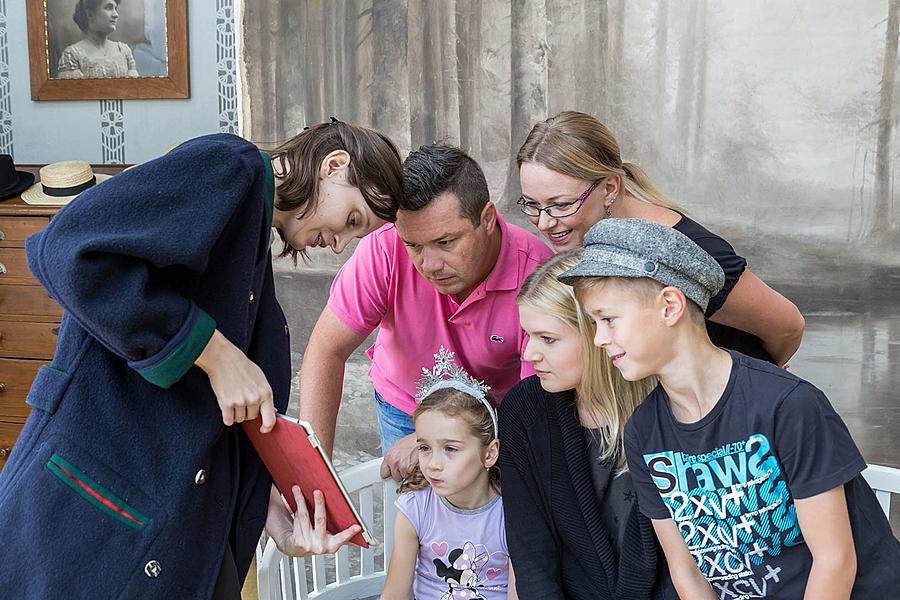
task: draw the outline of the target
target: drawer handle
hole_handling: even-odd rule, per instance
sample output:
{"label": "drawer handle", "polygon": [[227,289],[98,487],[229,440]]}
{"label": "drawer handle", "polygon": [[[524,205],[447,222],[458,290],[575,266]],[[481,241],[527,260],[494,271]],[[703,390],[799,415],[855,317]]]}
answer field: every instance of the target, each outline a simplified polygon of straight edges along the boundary
{"label": "drawer handle", "polygon": [[6,239],[6,236],[4,231],[2,230],[0,230],[0,241],[2,241]]}
{"label": "drawer handle", "polygon": [[60,327],[55,327],[51,329],[51,333],[55,336],[58,336]]}
{"label": "drawer handle", "polygon": [[10,455],[11,451],[11,447],[0,447],[0,459],[4,459],[5,460]]}
{"label": "drawer handle", "polygon": [[0,393],[4,393],[6,391],[6,387],[5,383],[0,383]]}
{"label": "drawer handle", "polygon": [[0,264],[0,275],[5,274],[7,273],[7,269],[5,265],[1,261]]}

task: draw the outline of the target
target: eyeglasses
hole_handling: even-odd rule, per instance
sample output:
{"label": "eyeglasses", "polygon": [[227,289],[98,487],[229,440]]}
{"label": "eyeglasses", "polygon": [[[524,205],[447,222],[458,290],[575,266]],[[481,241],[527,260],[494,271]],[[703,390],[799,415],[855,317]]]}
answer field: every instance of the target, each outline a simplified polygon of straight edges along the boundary
{"label": "eyeglasses", "polygon": [[579,196],[577,200],[570,202],[556,203],[546,207],[542,208],[534,202],[527,200],[523,195],[517,200],[517,204],[522,212],[529,217],[540,217],[541,212],[546,212],[548,217],[556,219],[573,215],[579,210],[586,200],[603,179],[602,178],[593,182],[589,188]]}

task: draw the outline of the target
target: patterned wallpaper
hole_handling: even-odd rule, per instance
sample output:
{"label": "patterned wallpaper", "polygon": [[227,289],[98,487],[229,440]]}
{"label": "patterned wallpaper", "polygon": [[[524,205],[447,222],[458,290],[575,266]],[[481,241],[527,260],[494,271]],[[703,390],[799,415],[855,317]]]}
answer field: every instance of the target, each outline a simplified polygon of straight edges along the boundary
{"label": "patterned wallpaper", "polygon": [[12,118],[9,67],[9,50],[7,34],[6,0],[0,0],[0,153],[12,154]]}
{"label": "patterned wallpaper", "polygon": [[216,52],[217,56],[219,126],[221,132],[238,134],[237,80],[236,55],[235,16],[234,0],[217,0]]}

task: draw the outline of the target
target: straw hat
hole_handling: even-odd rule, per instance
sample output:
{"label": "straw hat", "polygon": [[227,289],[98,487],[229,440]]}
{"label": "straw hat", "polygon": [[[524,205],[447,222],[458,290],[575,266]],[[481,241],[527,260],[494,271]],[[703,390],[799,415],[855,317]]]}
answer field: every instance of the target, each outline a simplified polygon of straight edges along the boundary
{"label": "straw hat", "polygon": [[53,163],[42,167],[39,172],[40,181],[21,194],[22,199],[28,204],[61,206],[75,198],[78,194],[111,177],[111,175],[93,173],[91,167],[87,162],[75,160]]}

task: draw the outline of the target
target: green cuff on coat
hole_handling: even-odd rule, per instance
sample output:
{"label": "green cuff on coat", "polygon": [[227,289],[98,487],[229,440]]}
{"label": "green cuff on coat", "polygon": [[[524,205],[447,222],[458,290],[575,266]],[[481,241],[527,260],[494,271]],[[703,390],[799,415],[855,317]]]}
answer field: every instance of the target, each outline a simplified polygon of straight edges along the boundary
{"label": "green cuff on coat", "polygon": [[172,349],[164,359],[146,368],[136,370],[147,381],[162,388],[167,389],[183,377],[195,362],[205,348],[212,336],[216,328],[216,322],[206,313],[198,308],[198,315],[193,325],[187,335],[176,347]]}
{"label": "green cuff on coat", "polygon": [[272,228],[273,216],[273,211],[275,199],[275,187],[274,172],[270,155],[266,152],[260,151],[266,173],[265,186],[266,193],[265,202],[265,211],[268,227]]}

